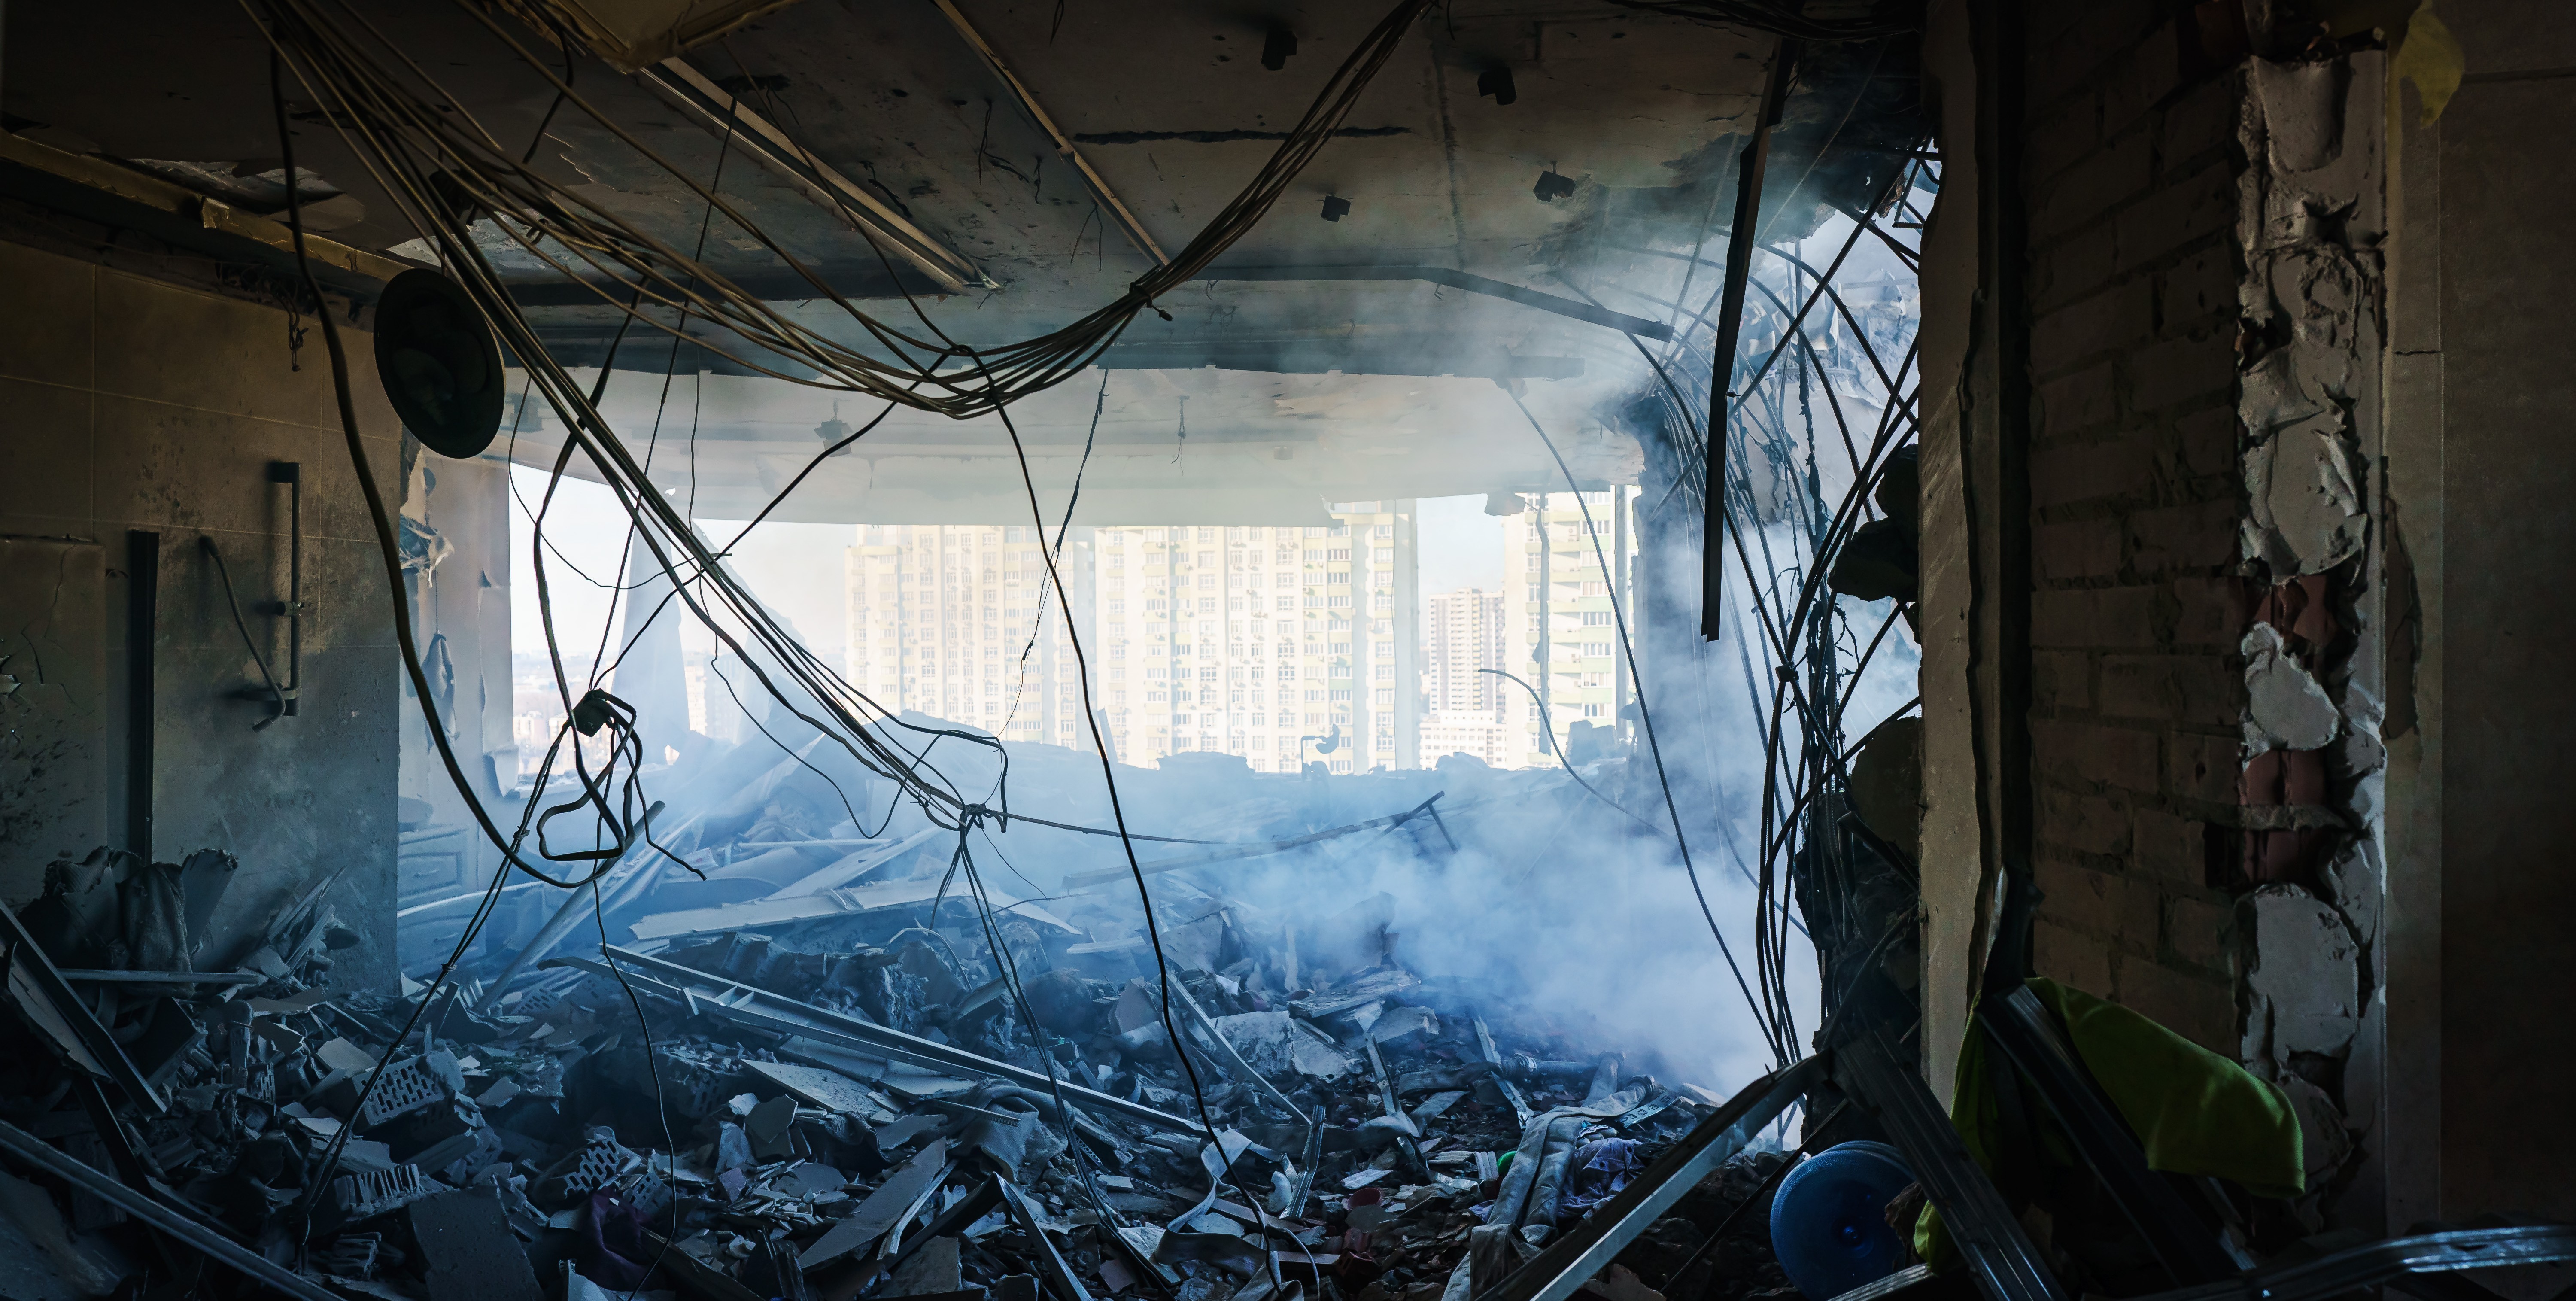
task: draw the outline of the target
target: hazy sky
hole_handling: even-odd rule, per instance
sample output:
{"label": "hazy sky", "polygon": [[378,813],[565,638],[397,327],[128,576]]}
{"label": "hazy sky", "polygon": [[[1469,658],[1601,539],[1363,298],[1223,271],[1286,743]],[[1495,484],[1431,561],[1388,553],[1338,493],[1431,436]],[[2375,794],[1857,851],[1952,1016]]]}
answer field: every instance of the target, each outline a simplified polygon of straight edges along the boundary
{"label": "hazy sky", "polygon": [[1500,589],[1504,569],[1502,518],[1484,514],[1484,494],[1417,500],[1420,543],[1419,575],[1421,591],[1428,596],[1476,586],[1491,593]]}

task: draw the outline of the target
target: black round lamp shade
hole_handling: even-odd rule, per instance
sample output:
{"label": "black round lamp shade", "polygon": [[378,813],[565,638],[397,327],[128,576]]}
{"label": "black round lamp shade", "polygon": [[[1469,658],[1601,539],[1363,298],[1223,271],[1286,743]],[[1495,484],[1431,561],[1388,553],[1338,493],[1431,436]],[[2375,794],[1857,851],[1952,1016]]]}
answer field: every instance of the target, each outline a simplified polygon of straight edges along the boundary
{"label": "black round lamp shade", "polygon": [[437,271],[414,268],[391,280],[377,306],[375,349],[380,381],[406,428],[427,448],[449,458],[469,458],[480,454],[496,437],[504,402],[503,374],[498,350],[471,299],[455,282]]}

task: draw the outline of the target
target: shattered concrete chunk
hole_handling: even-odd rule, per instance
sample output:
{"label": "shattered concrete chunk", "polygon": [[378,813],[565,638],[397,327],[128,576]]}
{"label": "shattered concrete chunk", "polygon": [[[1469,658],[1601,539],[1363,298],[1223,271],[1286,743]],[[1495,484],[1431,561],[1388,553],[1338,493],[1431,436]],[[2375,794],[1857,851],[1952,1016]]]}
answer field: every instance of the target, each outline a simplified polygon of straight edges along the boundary
{"label": "shattered concrete chunk", "polygon": [[1349,1058],[1283,1010],[1214,1017],[1211,1022],[1253,1069],[1269,1076],[1287,1073],[1329,1079],[1350,1073],[1354,1068]]}

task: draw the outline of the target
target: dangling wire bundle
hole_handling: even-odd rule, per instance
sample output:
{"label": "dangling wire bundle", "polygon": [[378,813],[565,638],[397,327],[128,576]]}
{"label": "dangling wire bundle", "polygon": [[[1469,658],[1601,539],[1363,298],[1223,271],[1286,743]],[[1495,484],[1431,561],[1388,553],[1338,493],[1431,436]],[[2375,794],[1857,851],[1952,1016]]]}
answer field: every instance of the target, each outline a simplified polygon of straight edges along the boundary
{"label": "dangling wire bundle", "polygon": [[522,57],[568,107],[583,114],[740,228],[859,326],[871,348],[853,347],[787,317],[702,262],[616,215],[583,192],[537,175],[433,76],[341,0],[265,0],[270,38],[417,230],[439,247],[445,267],[474,286],[492,316],[515,310],[464,227],[485,219],[527,253],[653,327],[677,335],[682,328],[664,318],[696,316],[720,337],[693,341],[752,372],[963,419],[1060,383],[1090,365],[1143,310],[1161,312],[1155,301],[1197,276],[1255,226],[1333,135],[1431,0],[1401,0],[1354,48],[1263,168],[1170,262],[1145,273],[1115,300],[1060,329],[1016,343],[981,349],[959,343],[914,306],[920,329],[896,326],[862,310],[710,185],[674,166],[588,99],[500,19],[472,5],[459,6]]}

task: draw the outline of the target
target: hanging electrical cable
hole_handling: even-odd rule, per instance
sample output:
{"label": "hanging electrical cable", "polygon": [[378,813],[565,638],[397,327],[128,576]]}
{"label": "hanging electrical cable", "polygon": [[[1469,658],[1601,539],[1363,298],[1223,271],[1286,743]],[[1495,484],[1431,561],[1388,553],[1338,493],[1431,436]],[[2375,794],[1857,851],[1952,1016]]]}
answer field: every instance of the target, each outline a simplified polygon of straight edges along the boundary
{"label": "hanging electrical cable", "polygon": [[525,167],[435,78],[363,17],[336,0],[241,0],[267,3],[270,37],[330,110],[330,119],[424,235],[480,217],[496,227],[530,256],[661,331],[682,332],[658,313],[692,312],[738,344],[694,341],[750,371],[812,386],[863,393],[957,418],[981,414],[1060,382],[1088,366],[1143,311],[1169,316],[1155,302],[1202,272],[1256,224],[1331,138],[1431,0],[1402,0],[1358,42],[1261,170],[1170,262],[1139,277],[1119,298],[1054,332],[1000,347],[970,348],[931,325],[931,339],[866,313],[712,187],[672,164],[585,97],[495,16],[468,4],[463,10],[515,52],[568,106],[587,115],[648,165],[678,180],[789,267],[860,329],[874,350],[851,346],[772,307],[703,263],[625,221],[578,187],[560,186]]}

